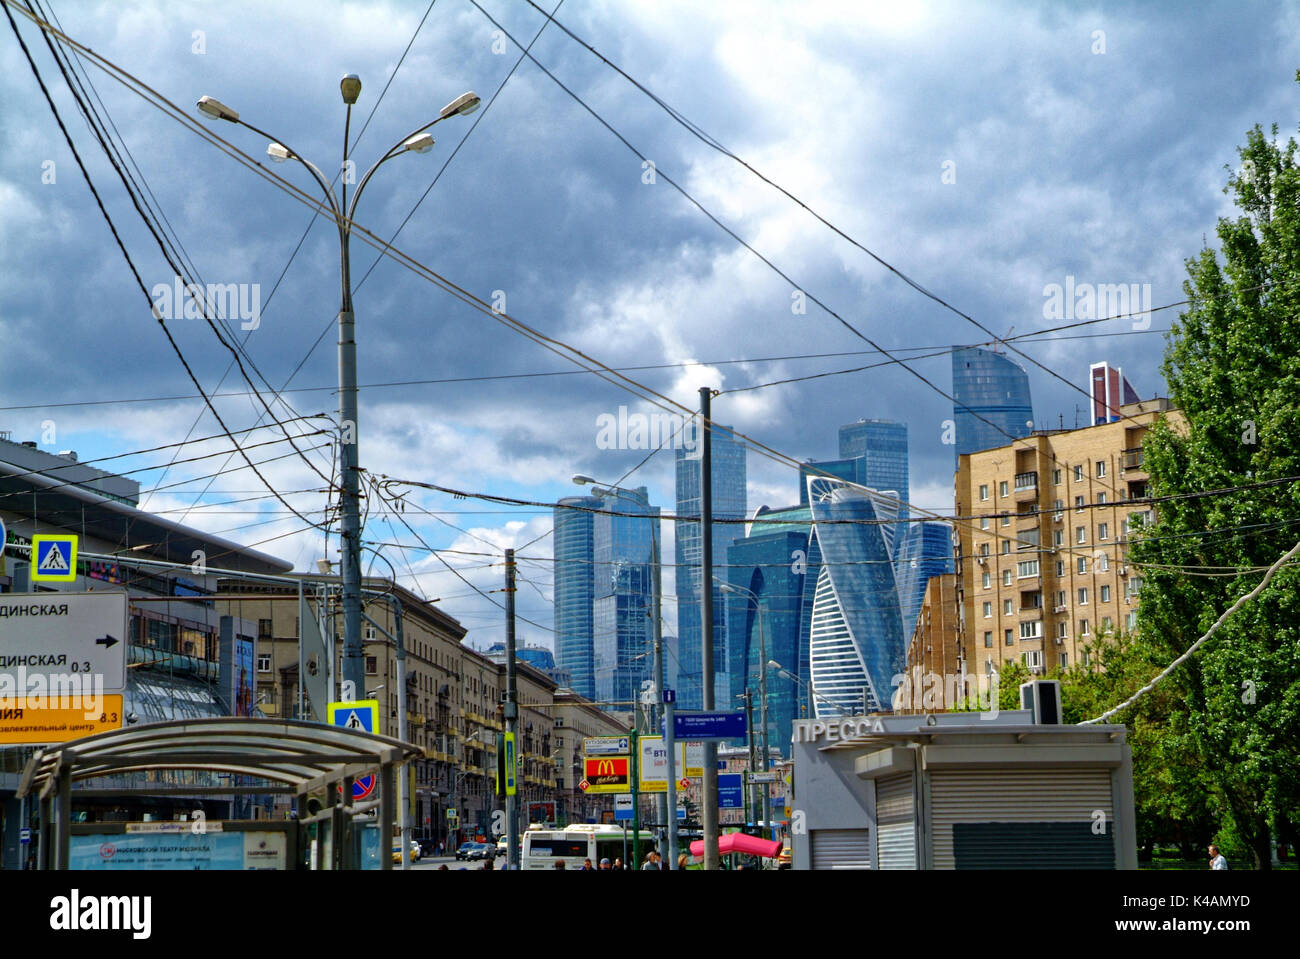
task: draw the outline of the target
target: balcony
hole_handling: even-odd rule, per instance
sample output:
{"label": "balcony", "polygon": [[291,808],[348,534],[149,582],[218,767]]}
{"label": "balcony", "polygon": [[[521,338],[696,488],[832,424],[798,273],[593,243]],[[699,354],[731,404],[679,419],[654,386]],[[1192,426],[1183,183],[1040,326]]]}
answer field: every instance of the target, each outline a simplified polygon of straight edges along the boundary
{"label": "balcony", "polygon": [[1144,455],[1142,446],[1134,448],[1123,450],[1121,454],[1121,468],[1126,471],[1131,470],[1143,470]]}
{"label": "balcony", "polygon": [[1017,499],[1036,497],[1038,489],[1038,474],[1036,471],[1015,474],[1014,487],[1014,492]]}

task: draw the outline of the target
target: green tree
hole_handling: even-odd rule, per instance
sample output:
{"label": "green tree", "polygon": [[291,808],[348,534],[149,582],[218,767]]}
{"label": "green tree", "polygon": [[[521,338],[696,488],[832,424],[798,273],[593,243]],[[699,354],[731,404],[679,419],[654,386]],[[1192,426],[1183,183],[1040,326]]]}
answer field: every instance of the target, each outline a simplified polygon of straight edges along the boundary
{"label": "green tree", "polygon": [[[1300,438],[1300,179],[1294,138],[1280,145],[1275,125],[1269,138],[1257,125],[1240,151],[1241,170],[1229,172],[1227,188],[1240,212],[1217,223],[1222,256],[1209,248],[1187,261],[1189,306],[1169,332],[1164,367],[1172,401],[1186,419],[1184,427],[1166,421],[1151,429],[1144,446],[1157,522],[1138,531],[1130,555],[1142,576],[1137,628],[1150,651],[1165,664],[1183,652],[1234,602],[1258,584],[1263,571],[1296,543],[1300,530]],[[1294,568],[1283,568],[1257,598],[1242,608],[1165,683],[1161,700],[1168,711],[1160,748],[1172,750],[1168,774],[1210,784],[1209,807],[1223,811],[1260,868],[1269,868],[1270,826],[1294,843],[1298,799],[1296,766],[1300,734],[1300,579]]]}

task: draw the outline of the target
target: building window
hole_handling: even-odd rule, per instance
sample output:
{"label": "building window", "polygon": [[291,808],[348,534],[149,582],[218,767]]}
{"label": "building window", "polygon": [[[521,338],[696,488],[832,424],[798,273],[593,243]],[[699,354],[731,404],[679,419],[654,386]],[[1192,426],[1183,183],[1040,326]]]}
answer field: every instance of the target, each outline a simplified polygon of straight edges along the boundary
{"label": "building window", "polygon": [[272,671],[272,656],[268,653],[258,654],[257,663],[257,671],[260,673],[268,673]]}
{"label": "building window", "polygon": [[1076,495],[1075,500],[1075,504],[1076,512],[1083,512],[1085,508],[1085,497],[1081,495]]}
{"label": "building window", "polygon": [[1003,601],[1003,615],[1013,615],[1013,600],[1009,598]]}
{"label": "building window", "polygon": [[375,627],[369,625],[365,627],[364,634],[364,640],[367,642],[372,642],[377,640],[377,635]]}
{"label": "building window", "polygon": [[991,618],[992,614],[992,602],[983,602],[983,618]]}
{"label": "building window", "polygon": [[1085,666],[1089,665],[1090,661],[1090,656],[1088,648],[1084,648],[1081,652],[1081,663]]}
{"label": "building window", "polygon": [[1080,635],[1086,636],[1090,634],[1089,620],[1085,619],[1080,620]]}
{"label": "building window", "polygon": [[1057,630],[1056,635],[1058,639],[1064,640],[1068,634],[1068,625],[1065,621],[1057,623]]}
{"label": "building window", "polygon": [[979,497],[981,501],[989,499],[989,488],[987,484],[982,484],[979,488]]}
{"label": "building window", "polygon": [[1017,565],[1017,578],[1035,577],[1040,574],[1040,565],[1038,560],[1020,562]]}
{"label": "building window", "polygon": [[1003,569],[1002,582],[1003,586],[1012,586],[1012,571],[1009,569]]}
{"label": "building window", "polygon": [[991,574],[986,570],[982,575],[982,586],[985,590],[991,587]]}
{"label": "building window", "polygon": [[1078,605],[1087,605],[1088,601],[1088,591],[1087,587],[1082,587],[1078,589]]}
{"label": "building window", "polygon": [[1107,493],[1103,491],[1099,491],[1097,497],[1097,502],[1100,504],[1105,504],[1108,502]]}
{"label": "building window", "polygon": [[1056,577],[1064,577],[1065,573],[1065,562],[1061,560],[1056,561]]}
{"label": "building window", "polygon": [[1109,538],[1109,532],[1108,523],[1103,522],[1098,525],[1098,539],[1103,542]]}
{"label": "building window", "polygon": [[1068,665],[1068,653],[1062,652],[1059,657],[1060,668],[1065,669]]}
{"label": "building window", "polygon": [[1080,464],[1073,467],[1074,475],[1074,479],[1076,482],[1080,482],[1084,479],[1083,472],[1083,468]]}
{"label": "building window", "polygon": [[258,619],[258,639],[270,639],[272,636],[272,619]]}
{"label": "building window", "polygon": [[1100,588],[1100,601],[1104,603],[1109,602],[1111,597],[1111,589],[1109,585],[1102,585]]}
{"label": "building window", "polygon": [[1082,574],[1087,574],[1087,561],[1086,557],[1077,557],[1076,564],[1077,573]]}
{"label": "building window", "polygon": [[989,527],[989,518],[986,516],[982,516],[980,519],[980,530],[987,530]]}
{"label": "building window", "polygon": [[1137,615],[1136,611],[1129,611],[1126,615],[1126,627],[1129,631],[1136,629],[1136,617]]}
{"label": "building window", "polygon": [[983,635],[984,639],[984,648],[992,648],[993,644],[993,635],[992,631],[985,631]]}
{"label": "building window", "polygon": [[999,493],[1000,497],[1007,497],[1009,492],[1009,486],[1008,481],[1001,481],[999,484]]}
{"label": "building window", "polygon": [[1112,627],[1112,619],[1108,616],[1103,616],[1101,620],[1101,629],[1104,633],[1110,631]]}
{"label": "building window", "polygon": [[1014,646],[1014,631],[1010,628],[1006,628],[1004,631],[1004,644],[1007,646]]}
{"label": "building window", "polygon": [[1042,664],[1042,652],[1039,650],[1031,650],[1021,654],[1025,665],[1032,669],[1040,668]]}
{"label": "building window", "polygon": [[1096,476],[1103,479],[1106,475],[1106,462],[1104,461],[1096,461],[1095,465],[1096,469]]}
{"label": "building window", "polygon": [[1006,527],[1010,525],[1011,518],[1009,514],[1002,515],[1001,526]]}
{"label": "building window", "polygon": [[377,675],[377,656],[365,656],[365,671],[367,675]]}
{"label": "building window", "polygon": [[1107,553],[1100,553],[1097,555],[1098,565],[1098,570],[1104,572],[1109,571],[1110,566],[1109,561],[1109,557]]}
{"label": "building window", "polygon": [[1076,543],[1081,544],[1086,543],[1086,531],[1085,527],[1076,527]]}
{"label": "building window", "polygon": [[1053,544],[1055,547],[1059,547],[1063,546],[1063,530],[1058,529],[1053,532]]}
{"label": "building window", "polygon": [[1062,481],[1062,469],[1052,469],[1053,485],[1060,485]]}
{"label": "building window", "polygon": [[1019,629],[1021,640],[1041,639],[1042,635],[1041,629],[1042,625],[1042,621],[1034,621],[1030,622],[1021,622]]}
{"label": "building window", "polygon": [[1009,554],[1011,551],[1011,541],[1008,539],[1003,539],[1001,543],[1001,552],[1004,554]]}
{"label": "building window", "polygon": [[1065,590],[1058,590],[1056,594],[1056,601],[1055,605],[1058,607],[1064,607],[1067,601],[1066,596],[1067,595]]}
{"label": "building window", "polygon": [[980,556],[989,556],[989,543],[982,543],[980,546]]}
{"label": "building window", "polygon": [[1064,502],[1060,499],[1055,499],[1054,502],[1054,510],[1059,512],[1064,510]]}

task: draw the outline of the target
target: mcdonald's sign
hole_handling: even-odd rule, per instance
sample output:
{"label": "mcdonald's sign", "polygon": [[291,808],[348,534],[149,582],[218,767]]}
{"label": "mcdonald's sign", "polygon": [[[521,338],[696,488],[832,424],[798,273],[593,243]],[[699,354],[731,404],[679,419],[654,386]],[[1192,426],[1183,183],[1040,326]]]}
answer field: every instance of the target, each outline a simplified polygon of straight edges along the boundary
{"label": "mcdonald's sign", "polygon": [[588,793],[624,793],[630,791],[629,764],[629,756],[602,756],[584,759],[585,779],[589,784]]}

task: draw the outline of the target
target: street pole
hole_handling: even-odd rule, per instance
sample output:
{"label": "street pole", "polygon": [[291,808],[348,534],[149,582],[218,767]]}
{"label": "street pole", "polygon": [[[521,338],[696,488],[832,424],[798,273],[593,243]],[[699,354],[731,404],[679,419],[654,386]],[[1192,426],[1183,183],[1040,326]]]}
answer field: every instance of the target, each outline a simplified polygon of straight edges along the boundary
{"label": "street pole", "polygon": [[[383,598],[389,599],[393,606],[395,625],[395,635],[390,633],[382,626],[368,615],[361,613],[362,617],[395,643],[396,654],[398,738],[406,742],[408,730],[406,704],[406,652],[404,642],[402,605],[396,594],[385,594]],[[407,770],[403,769],[397,776],[397,799],[400,806],[401,856],[401,867],[403,871],[409,869],[410,813],[410,798],[407,794],[408,782]]]}
{"label": "street pole", "polygon": [[665,697],[664,708],[664,742],[667,753],[666,782],[666,803],[668,810],[667,827],[668,831],[669,869],[676,869],[679,852],[678,837],[676,763],[675,714],[674,697]]}
{"label": "street pole", "polygon": [[629,773],[633,802],[633,864],[640,863],[640,811],[639,772],[638,768],[639,748],[635,716],[634,711],[634,722],[629,738],[630,751],[629,753],[630,765]]}
{"label": "street pole", "polygon": [[744,813],[746,824],[752,821],[751,817],[753,784],[748,781],[748,774],[754,767],[754,752],[752,718],[751,695],[747,688],[741,695],[745,702],[747,733],[748,762],[744,778],[744,787],[742,793],[744,804]]}
{"label": "street pole", "polygon": [[[652,614],[654,621],[653,631],[654,667],[654,695],[650,718],[652,732],[655,719],[662,713],[664,696],[661,603],[661,577],[658,520],[652,520],[652,587],[654,595],[654,606]],[[659,832],[661,844],[666,834],[669,813],[668,792],[667,788],[658,798],[662,828]],[[675,868],[675,855],[670,866]],[[649,504],[647,495],[647,510]]]}
{"label": "street pole", "polygon": [[[711,423],[711,388],[702,386],[699,391],[701,407],[702,445],[700,476],[701,500],[700,524],[701,544],[700,596],[701,602],[703,707],[706,712],[714,709],[713,616],[712,484]],[[718,809],[717,750],[716,741],[708,740],[704,743],[702,796],[704,870],[716,870],[720,868],[718,845],[719,834]]]}
{"label": "street pole", "polygon": [[[506,549],[506,622],[507,694],[504,713],[507,729],[515,743],[514,750],[518,754],[519,746],[516,736],[518,720],[516,664],[515,607],[515,554],[513,549]],[[507,837],[507,869],[519,869],[519,832],[517,795],[506,795]],[[508,776],[518,781],[518,766],[514,756],[507,754],[506,762],[514,762],[515,768],[506,770]]]}
{"label": "street pole", "polygon": [[[760,647],[760,711],[762,727],[761,744],[762,752],[761,769],[766,772],[769,768],[769,752],[767,674],[768,670],[763,619],[763,607],[760,601],[758,608]],[[762,806],[764,826],[760,835],[764,838],[771,838],[770,797],[770,785],[762,784]]]}

